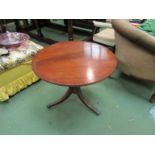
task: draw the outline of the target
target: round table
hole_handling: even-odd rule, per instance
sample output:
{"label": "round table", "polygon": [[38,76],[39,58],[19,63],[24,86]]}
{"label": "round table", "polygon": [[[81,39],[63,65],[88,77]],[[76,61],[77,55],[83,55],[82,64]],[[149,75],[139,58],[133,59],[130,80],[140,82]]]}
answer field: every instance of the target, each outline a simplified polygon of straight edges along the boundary
{"label": "round table", "polygon": [[32,63],[32,67],[37,76],[46,81],[53,84],[69,87],[67,91],[63,97],[57,101],[47,106],[49,108],[53,107],[61,103],[69,97],[73,93],[77,95],[84,105],[85,105],[93,112],[98,115],[99,113],[85,98],[82,93],[80,87],[92,84],[100,81],[105,79],[112,74],[116,67],[117,62],[115,57],[111,50],[105,47],[98,44],[84,41],[67,41],[65,42],[60,42],[49,46],[41,50],[38,54],[34,56]]}

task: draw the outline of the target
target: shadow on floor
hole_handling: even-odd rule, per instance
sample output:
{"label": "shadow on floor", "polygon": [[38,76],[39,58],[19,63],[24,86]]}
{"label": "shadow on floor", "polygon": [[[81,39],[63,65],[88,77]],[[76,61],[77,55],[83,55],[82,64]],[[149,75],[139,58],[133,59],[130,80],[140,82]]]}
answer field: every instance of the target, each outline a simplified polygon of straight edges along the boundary
{"label": "shadow on floor", "polygon": [[127,90],[128,91],[133,94],[137,96],[139,96],[145,99],[145,100],[149,100],[149,99],[151,96],[153,92],[154,84],[153,82],[149,81],[143,81],[130,76],[124,75],[126,74],[121,73],[120,76],[120,80],[121,82]]}

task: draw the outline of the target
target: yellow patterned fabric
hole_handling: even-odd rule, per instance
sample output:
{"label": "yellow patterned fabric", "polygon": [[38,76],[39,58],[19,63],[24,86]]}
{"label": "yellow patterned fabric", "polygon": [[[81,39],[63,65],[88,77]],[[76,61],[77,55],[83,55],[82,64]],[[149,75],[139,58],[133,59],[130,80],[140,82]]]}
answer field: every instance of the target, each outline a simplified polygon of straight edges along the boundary
{"label": "yellow patterned fabric", "polygon": [[14,68],[8,70],[4,72],[0,73],[0,101],[4,101],[9,99],[9,96],[11,96],[15,94],[21,90],[25,88],[40,79],[36,76],[32,70],[31,64],[31,60],[17,66]]}

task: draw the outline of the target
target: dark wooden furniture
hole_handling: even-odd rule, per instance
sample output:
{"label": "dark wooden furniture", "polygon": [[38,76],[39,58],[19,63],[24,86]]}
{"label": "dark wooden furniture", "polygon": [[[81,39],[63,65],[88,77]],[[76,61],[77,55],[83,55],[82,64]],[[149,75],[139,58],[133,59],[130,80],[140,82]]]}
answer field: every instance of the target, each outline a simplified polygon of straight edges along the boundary
{"label": "dark wooden furniture", "polygon": [[[28,21],[27,19],[16,19],[15,22],[16,27],[16,31],[27,33],[29,36],[39,41],[44,42],[48,44],[52,44],[58,42],[54,40],[49,38],[45,38],[42,32],[42,27],[46,25],[44,24],[48,21],[44,19],[45,20],[39,19],[32,19]],[[37,30],[37,34],[36,34],[32,32],[31,31],[33,30]],[[23,23],[22,25],[20,22],[20,21]]]}
{"label": "dark wooden furniture", "polygon": [[[45,38],[43,33],[42,32],[42,28],[44,27],[53,28],[51,29],[56,29],[60,30],[65,31],[68,33],[68,40],[70,41],[74,40],[74,34],[77,33],[85,35],[87,37],[86,40],[91,40],[92,34],[92,33],[94,30],[93,20],[100,21],[105,21],[105,19],[64,19],[64,24],[59,24],[51,22],[49,19],[33,19],[29,20],[30,22],[26,19],[22,19],[22,24],[23,22],[22,26],[19,21],[20,21],[19,19],[17,20],[15,20],[16,29],[17,31],[21,31],[27,33],[32,37],[40,41],[42,41],[46,43],[50,44],[58,42],[59,41],[52,40],[54,39]],[[37,30],[37,34],[32,33],[31,30],[32,30],[35,29]]]}
{"label": "dark wooden furniture", "polygon": [[[63,27],[59,25],[53,24],[51,23],[49,19],[33,19],[29,20],[29,23],[27,19],[16,19],[15,21],[16,29],[17,31],[21,31],[28,34],[33,38],[38,40],[42,42],[44,42],[48,44],[52,44],[58,42],[58,41],[48,38],[45,38],[44,33],[43,35],[42,29],[43,27],[47,27],[51,28],[58,29],[68,32],[68,40],[71,41],[73,40],[73,35],[72,20],[68,19],[69,20],[64,20],[64,25]],[[37,34],[32,33],[31,31],[36,29],[37,30]],[[21,26],[20,22],[20,20],[23,24]]]}
{"label": "dark wooden furniture", "polygon": [[98,115],[100,113],[83,97],[80,87],[92,84],[100,81],[105,79],[112,74],[116,66],[116,59],[112,52],[107,48],[103,46],[93,43],[82,41],[67,41],[65,42],[61,42],[47,47],[42,50],[33,58],[32,65],[34,72],[42,79],[50,83],[69,87],[69,88],[65,95],[60,99],[53,104],[48,105],[48,108],[50,108],[61,103],[69,97],[73,93],[77,95],[84,105],[85,105],[92,111]]}
{"label": "dark wooden furniture", "polygon": [[4,19],[0,19],[0,33],[4,33],[6,30],[6,26],[5,28],[6,22],[6,20]]}
{"label": "dark wooden furniture", "polygon": [[[23,32],[28,34],[33,38],[38,40],[42,42],[44,42],[48,44],[52,44],[57,42],[59,42],[55,40],[50,38],[46,38],[43,33],[42,30],[43,27],[47,27],[49,28],[56,29],[60,30],[65,31],[68,33],[68,40],[70,41],[74,40],[74,34],[82,34],[86,36],[86,39],[83,40],[87,40],[91,41],[92,36],[94,29],[93,20],[100,21],[105,21],[105,19],[64,19],[64,24],[59,24],[51,22],[51,20],[47,19],[0,19],[0,32],[4,32],[6,31],[6,27],[5,26],[7,23],[14,22],[16,27],[16,31],[19,32]],[[37,30],[37,34],[33,33],[32,30]]]}

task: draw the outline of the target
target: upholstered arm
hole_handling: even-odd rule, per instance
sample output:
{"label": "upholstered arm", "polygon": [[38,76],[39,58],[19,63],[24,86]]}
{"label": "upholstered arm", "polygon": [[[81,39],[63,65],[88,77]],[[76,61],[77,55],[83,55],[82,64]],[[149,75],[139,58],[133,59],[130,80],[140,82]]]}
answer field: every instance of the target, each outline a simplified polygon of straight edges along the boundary
{"label": "upholstered arm", "polygon": [[112,24],[110,23],[103,22],[93,21],[94,26],[101,28],[111,28],[112,26]]}
{"label": "upholstered arm", "polygon": [[143,47],[148,49],[149,52],[150,50],[150,52],[155,54],[155,37],[154,37],[143,31],[139,29],[134,26],[131,25],[128,20],[122,19],[113,19],[112,21],[112,25],[116,32],[120,33],[123,36],[131,41],[132,41],[137,44]]}

